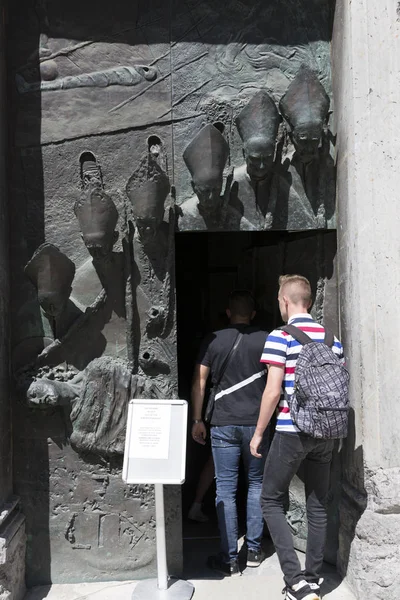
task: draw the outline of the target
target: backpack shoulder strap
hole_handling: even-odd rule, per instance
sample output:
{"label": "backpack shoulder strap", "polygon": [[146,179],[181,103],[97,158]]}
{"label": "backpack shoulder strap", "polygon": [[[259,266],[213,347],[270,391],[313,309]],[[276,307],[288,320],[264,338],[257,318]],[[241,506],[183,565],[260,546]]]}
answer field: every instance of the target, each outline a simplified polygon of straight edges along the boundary
{"label": "backpack shoulder strap", "polygon": [[300,343],[300,344],[305,345],[313,342],[313,341],[306,333],[302,331],[297,327],[293,325],[287,325],[279,328],[280,330],[284,331],[290,335]]}
{"label": "backpack shoulder strap", "polygon": [[334,334],[329,330],[325,329],[325,333],[324,344],[331,348],[333,347],[334,343]]}

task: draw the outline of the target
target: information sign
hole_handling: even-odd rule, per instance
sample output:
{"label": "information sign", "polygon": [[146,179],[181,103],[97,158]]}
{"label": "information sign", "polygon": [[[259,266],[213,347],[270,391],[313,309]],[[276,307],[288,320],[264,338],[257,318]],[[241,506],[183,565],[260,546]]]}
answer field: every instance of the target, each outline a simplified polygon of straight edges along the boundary
{"label": "information sign", "polygon": [[173,484],[182,484],[185,479],[186,445],[187,429],[187,402],[183,400],[143,399],[135,399],[130,401],[129,405],[123,469],[123,479],[126,483]]}

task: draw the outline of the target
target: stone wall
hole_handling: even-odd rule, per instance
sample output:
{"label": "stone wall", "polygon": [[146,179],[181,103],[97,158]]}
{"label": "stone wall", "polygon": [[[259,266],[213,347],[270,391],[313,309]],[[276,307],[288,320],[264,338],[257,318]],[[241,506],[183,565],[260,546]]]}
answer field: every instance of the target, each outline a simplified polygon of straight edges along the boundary
{"label": "stone wall", "polygon": [[340,568],[354,588],[359,598],[396,599],[400,590],[400,570],[397,556],[400,527],[399,508],[399,480],[400,474],[398,425],[400,406],[396,377],[398,341],[400,333],[400,321],[398,317],[399,277],[399,253],[398,236],[400,216],[397,206],[399,175],[397,164],[400,147],[398,132],[399,113],[397,105],[400,90],[398,77],[400,20],[396,2],[352,1],[338,1],[333,42],[334,91],[337,129],[338,207],[338,241],[341,332],[351,373],[351,398],[353,410],[353,430],[343,449],[344,472],[340,543]]}

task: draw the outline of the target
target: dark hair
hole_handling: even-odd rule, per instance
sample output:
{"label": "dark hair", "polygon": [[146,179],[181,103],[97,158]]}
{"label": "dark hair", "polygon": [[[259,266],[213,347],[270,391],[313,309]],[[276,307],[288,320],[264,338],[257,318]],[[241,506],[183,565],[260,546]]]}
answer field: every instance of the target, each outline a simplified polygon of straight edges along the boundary
{"label": "dark hair", "polygon": [[247,290],[242,290],[238,289],[231,292],[229,297],[229,301],[228,306],[233,316],[237,316],[251,318],[252,314],[255,309],[255,301],[253,295]]}

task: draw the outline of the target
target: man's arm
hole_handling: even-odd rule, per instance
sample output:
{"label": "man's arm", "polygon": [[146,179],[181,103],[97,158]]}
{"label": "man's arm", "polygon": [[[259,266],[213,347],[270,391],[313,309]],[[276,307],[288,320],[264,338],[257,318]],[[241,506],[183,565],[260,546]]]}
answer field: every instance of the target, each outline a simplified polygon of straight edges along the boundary
{"label": "man's arm", "polygon": [[261,458],[261,454],[259,454],[258,449],[262,441],[264,432],[268,425],[280,398],[282,387],[282,383],[284,375],[284,365],[270,365],[269,368],[267,382],[262,398],[259,416],[255,432],[250,443],[250,448],[252,455],[258,458]]}
{"label": "man's arm", "polygon": [[195,441],[203,445],[205,444],[205,439],[207,434],[205,425],[202,420],[202,411],[205,392],[206,384],[210,371],[209,367],[198,363],[195,368],[193,379],[191,395],[192,411],[193,420],[200,421],[197,423],[193,423],[192,430],[192,436]]}

